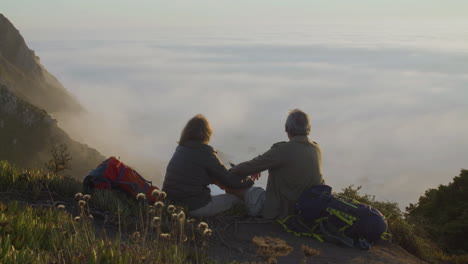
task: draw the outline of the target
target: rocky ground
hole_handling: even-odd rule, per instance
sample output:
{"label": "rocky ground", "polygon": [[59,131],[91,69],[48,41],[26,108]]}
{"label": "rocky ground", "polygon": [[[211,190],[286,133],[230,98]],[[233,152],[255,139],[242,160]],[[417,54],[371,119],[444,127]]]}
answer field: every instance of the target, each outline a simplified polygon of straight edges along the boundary
{"label": "rocky ground", "polygon": [[301,263],[304,256],[301,249],[302,244],[320,251],[320,255],[311,258],[307,263],[339,264],[346,263],[365,264],[372,263],[376,264],[380,263],[391,264],[403,263],[408,264],[425,263],[409,253],[396,244],[384,241],[380,241],[369,250],[361,250],[352,248],[348,248],[328,243],[322,243],[312,238],[306,237],[297,237],[284,231],[282,227],[275,222],[236,217],[220,217],[208,221],[215,231],[208,250],[209,256],[214,259],[225,261],[251,262],[262,261],[256,254],[256,249],[252,241],[253,236],[268,236],[282,239],[295,249],[288,256],[278,257],[278,263]]}

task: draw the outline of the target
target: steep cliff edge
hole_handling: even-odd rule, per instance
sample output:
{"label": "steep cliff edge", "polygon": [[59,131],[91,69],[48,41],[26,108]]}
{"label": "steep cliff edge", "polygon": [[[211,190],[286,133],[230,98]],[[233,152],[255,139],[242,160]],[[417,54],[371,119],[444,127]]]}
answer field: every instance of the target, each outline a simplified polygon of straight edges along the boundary
{"label": "steep cliff edge", "polygon": [[26,100],[36,106],[50,113],[69,112],[76,112],[84,110],[74,96],[67,91],[54,76],[49,73],[40,63],[39,57],[35,55],[34,51],[29,49],[20,33],[8,19],[2,14],[0,14],[0,84],[6,85],[16,95]]}
{"label": "steep cliff edge", "polygon": [[64,113],[72,115],[84,110],[78,102],[40,63],[39,59],[32,50],[28,48],[23,38],[15,27],[4,15],[0,14],[0,160],[7,160],[21,168],[39,168],[44,167],[44,163],[51,159],[50,146],[63,144],[67,145],[72,158],[71,166],[72,170],[67,173],[74,177],[81,178],[104,159],[99,152],[70,138],[67,133],[57,126],[57,121],[47,113],[59,114]]}
{"label": "steep cliff edge", "polygon": [[51,159],[50,147],[55,144],[66,144],[72,156],[71,166],[72,168],[70,172],[71,176],[78,178],[85,176],[88,172],[99,164],[104,158],[99,152],[70,138],[62,129],[58,127],[57,122],[43,110],[18,97],[5,86],[0,84],[0,160],[7,160],[22,168],[38,168],[43,167],[44,163]]}

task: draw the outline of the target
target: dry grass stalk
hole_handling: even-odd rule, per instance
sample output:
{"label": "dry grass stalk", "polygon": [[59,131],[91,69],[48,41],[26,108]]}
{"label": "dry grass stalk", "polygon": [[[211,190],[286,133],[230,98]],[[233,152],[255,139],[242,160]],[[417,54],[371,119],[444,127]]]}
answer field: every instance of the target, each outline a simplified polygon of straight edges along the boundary
{"label": "dry grass stalk", "polygon": [[317,250],[308,246],[302,244],[301,249],[304,255],[304,257],[302,261],[303,264],[309,263],[309,259],[312,257],[317,256],[320,254],[320,251]]}
{"label": "dry grass stalk", "polygon": [[277,257],[282,256],[287,256],[292,252],[293,248],[286,243],[285,241],[278,238],[274,238],[266,236],[265,237],[255,236],[252,240],[257,248],[257,254],[267,263],[277,263]]}

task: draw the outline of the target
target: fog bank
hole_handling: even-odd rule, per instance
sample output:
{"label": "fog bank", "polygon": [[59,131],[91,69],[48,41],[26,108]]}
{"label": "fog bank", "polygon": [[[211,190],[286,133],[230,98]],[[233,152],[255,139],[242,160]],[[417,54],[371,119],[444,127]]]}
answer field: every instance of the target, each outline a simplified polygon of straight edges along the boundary
{"label": "fog bank", "polygon": [[[115,155],[143,170],[144,175],[159,184],[164,173],[164,164],[170,159],[182,128],[190,117],[198,113],[204,113],[215,128],[211,144],[224,153],[223,160],[238,163],[266,151],[274,142],[288,140],[283,129],[288,110],[298,107],[310,114],[312,121],[311,138],[319,143],[323,150],[324,179],[337,190],[350,184],[364,185],[363,190],[382,200],[396,201],[404,205],[414,201],[428,188],[448,183],[462,167],[467,167],[468,147],[468,89],[468,53],[462,49],[442,49],[417,44],[418,36],[412,41],[377,43],[360,41],[361,45],[348,45],[346,41],[336,41],[332,38],[306,41],[299,34],[287,41],[280,41],[282,34],[261,36],[227,39],[224,34],[186,36],[182,40],[169,37],[146,40],[131,39],[121,40],[32,41],[31,45],[41,57],[42,63],[74,93],[88,110],[88,115],[77,118],[61,120],[61,125],[74,137],[100,150],[106,155]],[[266,184],[265,172],[258,183]]]}

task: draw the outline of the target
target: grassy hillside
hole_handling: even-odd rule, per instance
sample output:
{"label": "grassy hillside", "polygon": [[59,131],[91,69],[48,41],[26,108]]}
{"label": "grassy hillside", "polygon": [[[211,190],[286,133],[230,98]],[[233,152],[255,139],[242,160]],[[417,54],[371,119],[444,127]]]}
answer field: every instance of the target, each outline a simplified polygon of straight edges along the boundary
{"label": "grassy hillside", "polygon": [[[185,217],[182,208],[170,208],[161,197],[162,205],[148,205],[144,199],[139,200],[116,191],[96,191],[91,196],[75,195],[83,191],[81,182],[70,178],[48,174],[40,170],[19,170],[5,161],[0,161],[0,263],[215,263],[206,256],[212,244],[207,241],[212,231]],[[376,201],[373,196],[359,194],[359,188],[351,186],[339,193],[369,204],[377,208],[388,217],[390,231],[393,235],[393,241],[414,254],[431,263],[452,263],[457,264],[468,263],[468,256],[465,251],[459,251],[457,255],[450,255],[442,246],[441,241],[432,237],[431,231],[435,224],[442,226],[447,223],[439,224],[433,221],[433,226],[427,227],[416,222],[412,218],[416,213],[415,208],[423,208],[426,200],[423,196],[418,205],[414,205],[410,211],[411,217],[405,217],[395,203]],[[459,178],[466,179],[467,171],[463,171],[450,186],[456,186],[461,191]],[[356,250],[351,254],[359,255],[361,251]],[[444,213],[436,210],[435,215]],[[253,247],[255,242],[247,247]]]}
{"label": "grassy hillside", "polygon": [[97,166],[104,158],[96,150],[75,141],[69,137],[45,111],[33,105],[18,97],[5,86],[0,85],[0,146],[0,160],[7,160],[16,165],[22,168],[39,168],[43,167],[44,163],[51,159],[51,155],[50,150],[52,146],[63,144],[67,146],[72,157],[70,174],[75,177],[80,178],[84,177],[89,171]]}
{"label": "grassy hillside", "polygon": [[350,186],[344,189],[340,194],[370,205],[376,208],[386,216],[389,226],[389,231],[393,237],[393,241],[399,244],[409,252],[430,263],[450,263],[459,264],[468,263],[468,250],[466,240],[466,236],[468,233],[468,170],[462,170],[460,176],[454,177],[454,182],[446,186],[441,185],[438,189],[429,189],[424,196],[420,197],[419,202],[415,205],[410,205],[407,209],[406,213],[401,212],[397,203],[376,201],[374,196],[358,194],[361,187]]}
{"label": "grassy hillside", "polygon": [[47,113],[63,113],[72,114],[83,109],[71,94],[40,64],[39,59],[33,51],[29,49],[20,33],[6,17],[0,14],[0,147],[0,160],[6,160],[23,168],[40,168],[51,159],[51,150],[58,146],[65,146],[71,156],[71,169],[68,173],[77,178],[81,178],[100,163],[104,158],[95,150],[70,138],[62,129],[57,126],[57,121],[51,118]]}
{"label": "grassy hillside", "polygon": [[160,205],[149,206],[144,199],[138,200],[113,191],[95,192],[91,195],[81,195],[81,183],[73,179],[47,174],[40,170],[20,171],[4,161],[0,161],[0,263],[123,263],[205,263],[206,241],[211,234],[211,230],[198,227],[198,223],[186,218],[182,209],[164,205],[164,200],[161,195]]}

